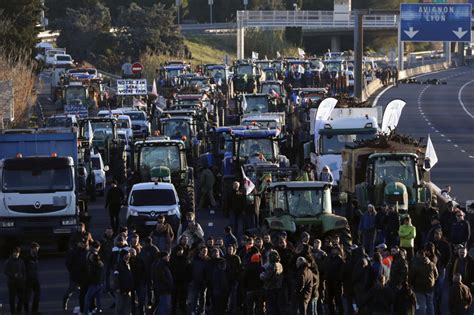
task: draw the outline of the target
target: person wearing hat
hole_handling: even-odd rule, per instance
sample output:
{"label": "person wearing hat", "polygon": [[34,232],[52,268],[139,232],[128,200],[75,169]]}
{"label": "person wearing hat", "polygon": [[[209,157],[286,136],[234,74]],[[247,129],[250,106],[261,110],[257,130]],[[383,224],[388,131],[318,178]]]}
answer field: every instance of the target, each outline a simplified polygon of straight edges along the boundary
{"label": "person wearing hat", "polygon": [[322,169],[321,173],[319,175],[319,180],[321,181],[328,182],[331,184],[335,183],[334,182],[334,177],[329,167],[330,166],[325,165]]}
{"label": "person wearing hat", "polygon": [[296,278],[295,291],[296,306],[299,314],[307,314],[308,305],[311,299],[313,291],[313,274],[309,267],[306,258],[299,256],[296,261]]}
{"label": "person wearing hat", "polygon": [[[32,242],[30,246],[30,250],[24,261],[26,273],[26,285],[25,308],[26,312],[29,312],[31,310],[32,313],[37,313],[39,306],[41,292],[41,288],[38,275],[38,255],[40,247],[38,243]],[[32,305],[30,310],[29,303],[32,298]]]}

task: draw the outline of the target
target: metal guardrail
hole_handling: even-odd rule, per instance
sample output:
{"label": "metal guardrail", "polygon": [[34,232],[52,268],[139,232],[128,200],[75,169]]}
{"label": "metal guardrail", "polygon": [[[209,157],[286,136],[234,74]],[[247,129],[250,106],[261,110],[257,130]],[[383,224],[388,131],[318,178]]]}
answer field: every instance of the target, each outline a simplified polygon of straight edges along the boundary
{"label": "metal guardrail", "polygon": [[[237,11],[237,25],[241,25],[241,27],[299,27],[317,29],[328,31],[336,29],[354,29],[354,15],[350,12],[346,14],[339,14],[332,11]],[[366,15],[364,18],[364,28],[371,29],[398,29],[398,15]]]}

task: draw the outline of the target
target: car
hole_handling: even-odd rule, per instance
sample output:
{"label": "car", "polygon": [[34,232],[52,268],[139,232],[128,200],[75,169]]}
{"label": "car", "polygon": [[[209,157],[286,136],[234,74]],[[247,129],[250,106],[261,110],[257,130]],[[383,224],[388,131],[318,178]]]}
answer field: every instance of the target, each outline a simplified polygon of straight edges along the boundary
{"label": "car", "polygon": [[57,54],[61,54],[65,55],[66,54],[66,50],[64,49],[60,49],[54,48],[56,49],[51,49],[46,51],[45,54],[45,63],[47,66],[52,65],[53,65],[55,58],[55,57]]}
{"label": "car", "polygon": [[132,186],[128,199],[126,217],[129,228],[133,228],[139,233],[148,233],[155,228],[158,215],[164,215],[167,223],[169,223],[176,234],[180,223],[181,215],[179,200],[177,192],[173,184],[169,183],[168,182],[151,182],[139,183]]}
{"label": "car", "polygon": [[95,180],[95,189],[97,193],[101,196],[103,196],[105,192],[106,182],[106,173],[109,169],[107,165],[106,164],[105,166],[100,153],[92,153],[91,156],[91,165]]}
{"label": "car", "polygon": [[121,114],[116,116],[117,118],[117,123],[118,131],[124,131],[126,135],[128,142],[132,142],[133,140],[132,119],[131,121],[130,116],[126,115],[121,115]]}
{"label": "car", "polygon": [[74,61],[70,55],[66,54],[55,54],[54,57],[52,64],[55,65],[67,65],[72,66],[74,65]]}
{"label": "car", "polygon": [[146,138],[149,134],[150,136],[150,124],[147,120],[147,116],[145,112],[137,110],[133,111],[124,111],[123,114],[128,116],[131,118],[132,124],[133,134],[134,138]]}

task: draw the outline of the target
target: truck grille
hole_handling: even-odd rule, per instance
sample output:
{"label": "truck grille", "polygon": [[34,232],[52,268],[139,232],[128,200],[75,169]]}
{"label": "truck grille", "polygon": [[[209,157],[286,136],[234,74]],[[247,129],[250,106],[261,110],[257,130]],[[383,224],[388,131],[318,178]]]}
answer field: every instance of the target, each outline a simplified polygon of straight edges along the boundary
{"label": "truck grille", "polygon": [[47,213],[54,212],[62,210],[67,206],[64,205],[59,206],[49,205],[42,205],[38,208],[36,208],[32,205],[18,205],[12,206],[8,206],[9,209],[16,212],[27,213]]}

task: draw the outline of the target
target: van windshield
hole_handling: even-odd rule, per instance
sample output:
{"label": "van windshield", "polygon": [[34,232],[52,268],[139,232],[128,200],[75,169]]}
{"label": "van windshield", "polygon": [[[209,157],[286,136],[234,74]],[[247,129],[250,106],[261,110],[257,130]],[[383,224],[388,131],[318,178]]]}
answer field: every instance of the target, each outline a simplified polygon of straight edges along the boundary
{"label": "van windshield", "polygon": [[175,205],[176,203],[175,195],[173,191],[169,189],[158,190],[150,189],[144,190],[137,190],[133,191],[130,202],[131,206],[166,206]]}

